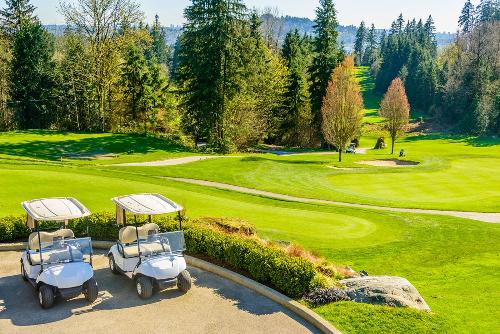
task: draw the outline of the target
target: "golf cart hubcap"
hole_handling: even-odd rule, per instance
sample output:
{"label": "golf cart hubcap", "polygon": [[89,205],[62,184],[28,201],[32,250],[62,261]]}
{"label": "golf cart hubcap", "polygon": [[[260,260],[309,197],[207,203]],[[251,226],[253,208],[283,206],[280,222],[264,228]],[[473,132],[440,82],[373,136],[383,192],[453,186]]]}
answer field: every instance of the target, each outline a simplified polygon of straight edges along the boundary
{"label": "golf cart hubcap", "polygon": [[43,299],[41,291],[39,291],[38,294],[40,304],[43,304]]}
{"label": "golf cart hubcap", "polygon": [[137,283],[136,285],[137,291],[139,295],[142,294],[142,287],[140,283]]}
{"label": "golf cart hubcap", "polygon": [[115,269],[114,268],[114,264],[112,258],[109,258],[109,265],[111,270]]}

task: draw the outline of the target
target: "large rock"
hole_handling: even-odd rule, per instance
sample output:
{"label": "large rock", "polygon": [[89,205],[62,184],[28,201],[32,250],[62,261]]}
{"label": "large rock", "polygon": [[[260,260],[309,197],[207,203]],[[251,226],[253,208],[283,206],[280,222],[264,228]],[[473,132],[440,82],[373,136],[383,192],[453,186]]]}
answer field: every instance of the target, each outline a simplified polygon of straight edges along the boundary
{"label": "large rock", "polygon": [[429,307],[423,298],[416,289],[407,279],[399,277],[381,276],[367,276],[347,279],[339,281],[345,286],[350,299],[357,302],[372,304],[385,305],[396,307],[408,307],[429,312],[431,311]]}

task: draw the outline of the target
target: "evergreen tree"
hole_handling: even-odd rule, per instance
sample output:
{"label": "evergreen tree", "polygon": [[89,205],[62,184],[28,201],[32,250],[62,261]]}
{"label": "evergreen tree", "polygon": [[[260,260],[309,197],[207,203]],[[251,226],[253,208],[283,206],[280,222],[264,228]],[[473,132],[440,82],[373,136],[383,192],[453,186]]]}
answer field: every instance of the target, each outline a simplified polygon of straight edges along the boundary
{"label": "evergreen tree", "polygon": [[478,18],[479,21],[485,23],[483,22],[488,22],[499,21],[500,19],[500,0],[481,0],[477,8]]}
{"label": "evergreen tree", "polygon": [[366,30],[365,23],[366,22],[362,21],[357,31],[356,36],[354,47],[355,61],[356,66],[362,65],[364,57],[366,34],[367,34]]}
{"label": "evergreen tree", "polygon": [[321,125],[322,119],[321,112],[321,108],[327,87],[333,70],[342,59],[343,55],[339,49],[338,40],[338,31],[337,33],[338,24],[335,7],[332,0],[320,0],[320,5],[316,10],[316,16],[314,29],[315,33],[314,46],[314,55],[310,69],[310,73],[311,81],[310,90],[313,119],[313,128],[323,143],[321,132]]}
{"label": "evergreen tree", "polygon": [[0,24],[3,30],[6,34],[11,35],[18,31],[23,23],[30,22],[34,20],[34,10],[36,9],[30,2],[30,0],[6,0],[7,7],[1,10],[0,11]]}
{"label": "evergreen tree", "polygon": [[11,97],[16,103],[16,117],[19,128],[23,129],[40,128],[46,128],[52,122],[51,93],[53,78],[53,67],[52,58],[54,50],[54,43],[53,38],[38,21],[23,21],[20,27],[12,37],[13,41],[13,57],[11,65]]}
{"label": "evergreen tree", "polygon": [[121,80],[128,107],[129,113],[128,118],[131,123],[142,122],[143,124],[144,132],[147,132],[149,126],[154,127],[156,124],[158,109],[163,105],[164,97],[167,85],[167,81],[158,64],[154,62],[148,62],[145,57],[141,49],[136,46],[131,46],[128,51],[125,62],[122,66]]}
{"label": "evergreen tree", "polygon": [[291,146],[299,146],[304,147],[311,143],[311,113],[309,89],[309,83],[307,70],[310,64],[310,42],[307,36],[301,37],[297,29],[286,35],[283,46],[282,54],[286,61],[289,73],[289,82],[287,86],[286,99],[286,111],[281,126],[281,139],[284,144]]}
{"label": "evergreen tree", "polygon": [[372,24],[367,36],[367,46],[363,57],[363,61],[362,64],[366,66],[370,66],[376,61],[377,57],[377,50],[378,46],[375,26]]}
{"label": "evergreen tree", "polygon": [[246,8],[240,0],[193,0],[191,5],[185,9],[185,17],[187,21],[181,41],[181,50],[179,56],[180,67],[177,75],[184,86],[184,103],[186,110],[185,121],[187,129],[196,139],[207,139],[212,147],[219,151],[224,152],[230,148],[230,143],[225,133],[229,102],[236,96],[242,85],[241,70],[244,65],[245,51],[242,45],[245,41],[242,35],[246,25]]}
{"label": "evergreen tree", "polygon": [[472,0],[467,0],[461,12],[461,14],[459,20],[459,25],[463,33],[467,33],[466,34],[471,32],[474,26],[475,16],[475,10],[474,6],[471,1]]}
{"label": "evergreen tree", "polygon": [[67,130],[88,131],[97,131],[94,121],[100,116],[94,112],[98,109],[92,104],[95,99],[91,82],[92,64],[90,59],[88,46],[79,34],[67,30],[62,38],[61,59],[57,67],[57,78],[55,92],[59,112],[57,116],[59,127]]}
{"label": "evergreen tree", "polygon": [[146,57],[149,61],[153,60],[159,64],[169,64],[171,60],[171,52],[170,48],[166,42],[166,34],[159,21],[159,16],[155,14],[155,20],[152,27],[149,30],[152,40],[152,44],[150,49],[146,51]]}
{"label": "evergreen tree", "polygon": [[12,53],[11,46],[7,37],[0,33],[0,131],[9,130],[13,126],[12,122],[13,120],[12,114],[9,107],[7,109],[7,102],[10,97],[10,73],[11,67]]}

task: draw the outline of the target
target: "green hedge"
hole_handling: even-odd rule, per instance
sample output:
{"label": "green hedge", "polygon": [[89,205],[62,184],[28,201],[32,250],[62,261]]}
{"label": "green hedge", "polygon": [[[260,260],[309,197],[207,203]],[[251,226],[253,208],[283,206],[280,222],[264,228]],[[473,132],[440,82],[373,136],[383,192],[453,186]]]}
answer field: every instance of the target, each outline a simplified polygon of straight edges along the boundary
{"label": "green hedge", "polygon": [[[315,281],[316,271],[313,263],[305,259],[288,255],[280,248],[264,244],[258,239],[225,232],[213,227],[210,223],[204,224],[202,220],[197,220],[183,225],[188,253],[204,255],[227,264],[235,269],[249,273],[256,281],[272,287],[291,297],[299,297],[311,289]],[[98,213],[84,218],[71,221],[69,225],[77,237],[86,236],[88,222],[90,235],[94,240],[106,240],[113,241],[117,239],[119,228],[116,224],[115,215],[110,213]],[[25,217],[5,217],[0,219],[0,242],[10,242],[28,238],[29,232],[25,225]],[[163,231],[172,231],[178,229],[178,223],[171,217],[155,217],[154,222],[158,224]]]}

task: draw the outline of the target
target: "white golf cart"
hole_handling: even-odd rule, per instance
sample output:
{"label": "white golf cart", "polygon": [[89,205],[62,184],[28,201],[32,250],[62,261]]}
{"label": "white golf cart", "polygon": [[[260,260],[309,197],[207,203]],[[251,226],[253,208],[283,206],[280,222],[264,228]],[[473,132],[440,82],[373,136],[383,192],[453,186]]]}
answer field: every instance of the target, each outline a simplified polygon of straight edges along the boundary
{"label": "white golf cart", "polygon": [[[72,230],[65,227],[70,220],[90,215],[90,211],[74,198],[47,198],[23,202],[22,206],[27,213],[27,226],[32,232],[29,237],[27,249],[21,256],[21,272],[23,279],[31,283],[38,292],[39,303],[43,309],[50,308],[53,304],[55,297],[59,296],[64,299],[71,299],[83,293],[89,302],[95,301],[98,294],[98,285],[93,277],[92,258],[92,247],[91,238],[75,238]],[[51,232],[40,230],[39,222],[47,222],[60,223],[60,229]]]}
{"label": "white golf cart", "polygon": [[[109,267],[114,274],[122,274],[135,281],[137,293],[143,299],[149,298],[153,292],[153,288],[162,290],[176,285],[181,291],[186,292],[191,288],[191,277],[186,268],[186,263],[182,253],[185,249],[184,233],[182,231],[182,220],[181,213],[182,207],[159,194],[140,194],[136,195],[128,195],[111,199],[116,205],[117,224],[124,226],[120,229],[118,242],[112,246],[108,254],[109,260]],[[180,231],[164,233],[160,233],[158,224],[152,223],[152,215],[178,213]],[[127,212],[134,217],[133,226],[127,226]],[[138,220],[141,216],[147,218],[142,221]]]}

